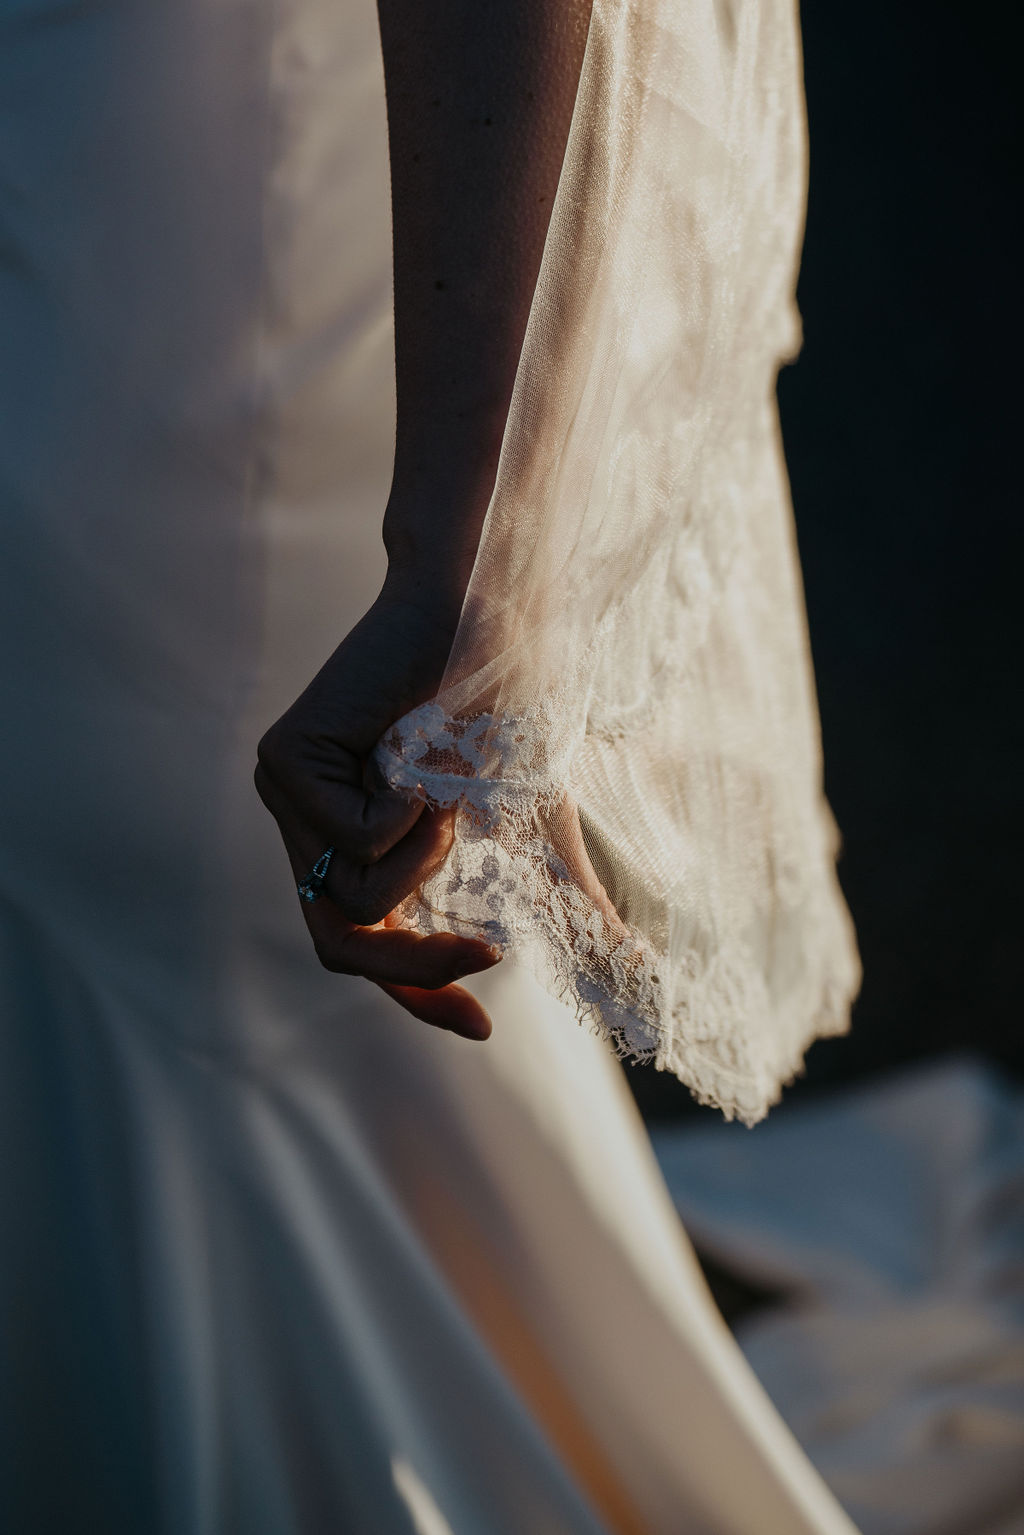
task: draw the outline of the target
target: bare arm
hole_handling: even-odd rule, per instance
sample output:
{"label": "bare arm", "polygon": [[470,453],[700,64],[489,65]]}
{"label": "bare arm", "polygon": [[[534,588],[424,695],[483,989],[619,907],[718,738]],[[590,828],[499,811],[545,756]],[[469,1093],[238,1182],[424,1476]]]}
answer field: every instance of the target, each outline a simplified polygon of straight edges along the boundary
{"label": "bare arm", "polygon": [[392,186],[398,420],[394,482],[383,531],[393,574],[422,588],[429,582],[461,604],[491,490],[518,362],[572,116],[592,0],[378,0],[387,94]]}
{"label": "bare arm", "polygon": [[278,822],[296,880],[308,874],[328,843],[334,848],[323,897],[302,907],[318,956],[327,968],[373,979],[420,1019],[474,1038],[486,1038],[491,1026],[483,1009],[455,979],[493,964],[498,956],[481,942],[449,935],[418,937],[387,925],[394,909],[446,855],[453,836],[451,813],[433,813],[371,782],[366,767],[376,742],[396,719],[436,691],[450,647],[488,502],[578,84],[592,0],[379,0],[392,166],[398,421],[394,476],[383,528],[390,563],[383,591],[367,614],[260,744],[256,788]]}

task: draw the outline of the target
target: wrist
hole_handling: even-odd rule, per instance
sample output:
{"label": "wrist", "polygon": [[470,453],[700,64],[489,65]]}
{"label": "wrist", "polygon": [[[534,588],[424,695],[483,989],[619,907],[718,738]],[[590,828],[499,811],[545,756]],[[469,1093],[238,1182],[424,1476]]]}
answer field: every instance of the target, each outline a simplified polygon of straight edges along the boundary
{"label": "wrist", "polygon": [[419,473],[396,473],[383,520],[382,535],[388,561],[387,585],[391,591],[432,607],[460,610],[476,558],[484,521],[494,485],[497,458],[457,477],[450,472],[440,475],[428,473],[425,468]]}

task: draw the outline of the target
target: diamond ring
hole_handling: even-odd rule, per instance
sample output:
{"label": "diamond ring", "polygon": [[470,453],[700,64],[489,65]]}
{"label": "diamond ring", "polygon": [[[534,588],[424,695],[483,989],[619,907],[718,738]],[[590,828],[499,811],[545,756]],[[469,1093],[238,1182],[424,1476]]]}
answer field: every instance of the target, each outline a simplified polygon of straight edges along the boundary
{"label": "diamond ring", "polygon": [[298,894],[301,900],[308,903],[312,903],[321,895],[329,865],[334,852],[334,846],[327,848],[315,864],[311,873],[297,885]]}

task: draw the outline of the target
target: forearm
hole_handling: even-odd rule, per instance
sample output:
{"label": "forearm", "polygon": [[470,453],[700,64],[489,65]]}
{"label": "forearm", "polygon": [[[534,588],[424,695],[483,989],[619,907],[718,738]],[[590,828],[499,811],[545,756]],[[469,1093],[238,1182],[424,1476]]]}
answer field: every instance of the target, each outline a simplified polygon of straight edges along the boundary
{"label": "forearm", "polygon": [[590,16],[589,0],[378,0],[387,100],[391,163],[395,292],[397,432],[394,480],[383,527],[391,571],[425,589],[432,585],[459,602],[470,572],[493,483],[511,394],[571,119]]}

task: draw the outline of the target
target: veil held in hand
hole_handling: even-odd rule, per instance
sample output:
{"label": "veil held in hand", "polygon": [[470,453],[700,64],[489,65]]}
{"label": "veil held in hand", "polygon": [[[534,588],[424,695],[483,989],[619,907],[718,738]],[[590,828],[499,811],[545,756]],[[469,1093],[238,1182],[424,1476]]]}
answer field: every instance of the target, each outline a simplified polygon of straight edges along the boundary
{"label": "veil held in hand", "polygon": [[442,868],[406,903],[402,919],[420,931],[455,930],[496,940],[627,1055],[672,1071],[701,1099],[752,1124],[764,1115],[816,1036],[843,1032],[860,975],[855,942],[835,876],[836,831],[822,793],[820,743],[800,579],[774,391],[777,368],[800,344],[794,293],[807,181],[798,21],[792,0],[595,0],[572,126],[514,389],[495,486],[456,637],[437,698],[400,719],[378,748],[377,763],[392,787],[459,810],[455,846]]}

